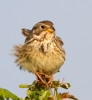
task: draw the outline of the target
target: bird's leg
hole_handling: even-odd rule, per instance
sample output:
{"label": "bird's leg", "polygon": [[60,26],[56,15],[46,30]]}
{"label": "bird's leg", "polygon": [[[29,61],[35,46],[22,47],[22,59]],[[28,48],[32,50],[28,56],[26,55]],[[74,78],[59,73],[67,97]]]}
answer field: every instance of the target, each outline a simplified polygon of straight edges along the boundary
{"label": "bird's leg", "polygon": [[[54,78],[53,75],[50,76],[46,74],[39,72],[34,73],[36,74],[37,80],[39,80],[43,83],[47,85],[50,84],[52,84],[53,78]],[[44,79],[46,80],[43,80]]]}
{"label": "bird's leg", "polygon": [[54,79],[53,75],[50,76],[46,74],[42,73],[39,74],[46,76],[44,77],[47,79],[49,79],[47,83],[48,84],[52,84],[53,79]]}
{"label": "bird's leg", "polygon": [[52,84],[53,79],[54,77],[52,76],[54,75],[50,76],[49,77],[50,81],[49,79],[48,84]]}
{"label": "bird's leg", "polygon": [[44,74],[45,73],[36,72],[35,75],[36,73],[37,80],[40,80],[42,83],[47,84],[45,82],[40,75]]}

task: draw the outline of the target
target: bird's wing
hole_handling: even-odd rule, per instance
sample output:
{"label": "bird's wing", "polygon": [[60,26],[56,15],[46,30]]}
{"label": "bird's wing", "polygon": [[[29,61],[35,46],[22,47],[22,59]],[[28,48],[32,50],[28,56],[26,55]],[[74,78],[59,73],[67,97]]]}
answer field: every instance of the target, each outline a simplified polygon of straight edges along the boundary
{"label": "bird's wing", "polygon": [[26,37],[25,42],[26,42],[31,39],[29,38],[32,38],[32,30],[26,29],[23,28],[22,30],[22,34]]}
{"label": "bird's wing", "polygon": [[32,35],[32,30],[26,29],[23,28],[22,30],[22,34],[26,37],[28,38],[29,37]]}

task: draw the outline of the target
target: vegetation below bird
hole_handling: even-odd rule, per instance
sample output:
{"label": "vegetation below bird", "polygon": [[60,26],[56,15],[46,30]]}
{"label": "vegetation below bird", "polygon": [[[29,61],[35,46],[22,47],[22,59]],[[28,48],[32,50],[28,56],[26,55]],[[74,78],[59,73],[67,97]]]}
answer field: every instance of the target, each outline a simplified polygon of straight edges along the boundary
{"label": "vegetation below bird", "polygon": [[0,88],[0,100],[6,100],[4,99],[9,100],[10,100],[10,98],[13,100],[63,100],[67,98],[69,98],[73,100],[78,100],[78,99],[74,97],[76,96],[71,95],[67,92],[61,93],[58,92],[58,88],[62,88],[66,89],[70,88],[70,84],[68,83],[60,82],[59,80],[57,81],[52,81],[52,84],[51,85],[47,85],[42,83],[42,84],[38,81],[35,80],[31,85],[23,84],[19,85],[20,88],[29,88],[27,90],[27,94],[25,98],[24,99],[22,98],[17,97],[17,96],[5,89]]}

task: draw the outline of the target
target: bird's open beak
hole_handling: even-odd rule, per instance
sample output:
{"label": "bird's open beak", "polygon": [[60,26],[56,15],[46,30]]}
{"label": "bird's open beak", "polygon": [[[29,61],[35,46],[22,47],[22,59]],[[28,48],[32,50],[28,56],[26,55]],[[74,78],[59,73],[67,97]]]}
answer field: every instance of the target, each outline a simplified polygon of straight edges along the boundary
{"label": "bird's open beak", "polygon": [[55,31],[54,27],[51,27],[47,29],[48,32],[53,33]]}

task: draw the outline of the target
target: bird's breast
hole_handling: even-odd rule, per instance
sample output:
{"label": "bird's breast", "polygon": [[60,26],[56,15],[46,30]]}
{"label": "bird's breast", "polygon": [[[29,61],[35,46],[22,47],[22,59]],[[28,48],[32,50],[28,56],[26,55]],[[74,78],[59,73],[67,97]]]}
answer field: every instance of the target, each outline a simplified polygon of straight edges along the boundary
{"label": "bird's breast", "polygon": [[35,40],[30,43],[27,43],[24,45],[20,47],[21,46],[17,46],[16,49],[16,57],[17,57],[16,61],[17,63],[20,67],[20,68],[28,71],[33,73],[38,72],[36,71],[42,72],[49,75],[56,73],[60,68],[64,62],[65,60],[65,54],[63,49],[62,48],[58,48],[56,44],[54,43],[56,42],[46,42],[48,41],[40,42]]}
{"label": "bird's breast", "polygon": [[32,50],[30,53],[29,55],[28,53],[29,58],[28,56],[29,60],[29,65],[27,65],[31,67],[29,68],[31,72],[35,73],[36,71],[43,72],[46,74],[50,75],[57,72],[60,68],[61,66],[64,62],[64,52],[63,52],[58,48],[54,42],[45,42],[39,43],[41,42],[37,43],[39,42],[35,43],[35,45],[33,45]]}

